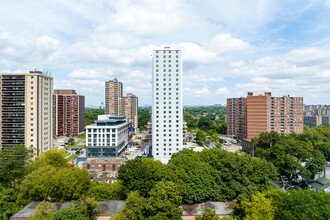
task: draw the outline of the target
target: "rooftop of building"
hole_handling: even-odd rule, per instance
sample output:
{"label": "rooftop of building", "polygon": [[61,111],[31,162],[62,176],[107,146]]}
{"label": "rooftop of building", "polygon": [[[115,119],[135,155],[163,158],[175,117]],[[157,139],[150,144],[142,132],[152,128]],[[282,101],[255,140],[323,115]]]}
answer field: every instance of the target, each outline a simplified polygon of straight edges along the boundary
{"label": "rooftop of building", "polygon": [[118,78],[115,78],[112,80],[105,81],[108,82],[116,82],[121,83],[116,79]]}
{"label": "rooftop of building", "polygon": [[119,116],[103,115],[99,115],[98,117],[98,121],[97,119],[94,124],[86,126],[86,128],[92,128],[96,126],[113,126],[124,125],[128,123],[126,116]]}
{"label": "rooftop of building", "polygon": [[33,71],[25,72],[21,73],[23,72],[19,73],[20,72],[16,73],[0,73],[0,75],[41,75],[45,77],[52,78],[54,78],[51,75],[51,73],[47,71],[48,72],[44,72],[35,70]]}
{"label": "rooftop of building", "polygon": [[157,49],[153,51],[182,51],[177,49],[172,49],[168,46],[167,46],[165,47],[163,48],[165,49]]}
{"label": "rooftop of building", "polygon": [[91,177],[97,179],[117,179],[118,177],[118,171],[103,170],[99,169],[88,169],[88,172]]}
{"label": "rooftop of building", "polygon": [[[100,215],[112,215],[116,213],[123,208],[124,204],[124,200],[109,200],[105,201],[97,202],[100,206],[99,216]],[[26,206],[14,215],[13,214],[12,218],[27,218],[32,214],[34,213],[34,210],[40,202],[32,202]],[[65,208],[69,206],[71,202],[62,202],[64,203],[59,202],[54,203],[56,211]]]}
{"label": "rooftop of building", "polygon": [[128,160],[127,159],[123,158],[89,158],[83,163],[124,163]]}
{"label": "rooftop of building", "polygon": [[312,186],[320,190],[323,190],[329,187],[330,187],[330,179],[326,178],[327,177],[323,177],[316,180],[316,181],[310,184]]}
{"label": "rooftop of building", "polygon": [[235,202],[206,202],[202,203],[189,205],[182,204],[181,208],[183,211],[182,215],[185,216],[191,216],[202,215],[206,208],[210,208],[215,211],[216,214],[219,215],[225,216],[227,215],[231,215],[233,212],[233,208],[235,204]]}
{"label": "rooftop of building", "polygon": [[65,95],[77,95],[77,92],[75,90],[65,89],[56,89],[55,91],[54,89],[54,94]]}

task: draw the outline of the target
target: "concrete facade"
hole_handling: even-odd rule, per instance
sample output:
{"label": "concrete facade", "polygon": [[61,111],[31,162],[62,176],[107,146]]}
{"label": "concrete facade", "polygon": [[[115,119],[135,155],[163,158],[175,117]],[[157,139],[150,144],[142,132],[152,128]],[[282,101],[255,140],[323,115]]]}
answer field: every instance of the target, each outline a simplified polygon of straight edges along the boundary
{"label": "concrete facade", "polygon": [[1,94],[0,102],[1,106],[0,113],[1,118],[0,123],[1,132],[0,133],[0,147],[2,148],[8,146],[8,147],[19,144],[23,144],[28,147],[33,147],[35,150],[36,156],[52,148],[53,122],[52,114],[53,116],[53,77],[46,75],[39,71],[31,71],[28,73],[6,73],[0,74],[0,88]]}
{"label": "concrete facade", "polygon": [[172,50],[168,47],[166,47],[162,50],[153,50],[152,73],[152,149],[152,154],[155,159],[165,162],[170,158],[172,154],[182,150],[183,144],[183,117],[182,84],[182,67],[181,50]]}
{"label": "concrete facade", "polygon": [[131,122],[132,126],[132,130],[134,130],[135,131],[138,127],[138,97],[131,93],[127,93],[127,95],[123,97],[123,84],[120,82],[115,78],[116,79],[110,80],[105,82],[105,114],[107,115],[118,116],[126,116],[127,119]]}

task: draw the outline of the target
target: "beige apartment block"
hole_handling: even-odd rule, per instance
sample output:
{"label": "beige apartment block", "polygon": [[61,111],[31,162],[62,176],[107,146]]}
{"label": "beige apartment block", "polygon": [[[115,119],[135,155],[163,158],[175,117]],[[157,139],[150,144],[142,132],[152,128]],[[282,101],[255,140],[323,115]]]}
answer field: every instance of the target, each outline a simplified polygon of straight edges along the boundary
{"label": "beige apartment block", "polygon": [[0,89],[1,93],[0,100],[1,107],[0,112],[0,146],[1,148],[13,146],[19,144],[23,144],[27,147],[32,147],[35,149],[35,153],[38,155],[52,148],[52,120],[53,102],[52,98],[53,88],[53,77],[45,74],[39,71],[31,71],[28,73],[4,73],[0,74]]}
{"label": "beige apartment block", "polygon": [[122,108],[121,99],[123,95],[123,84],[120,82],[115,78],[114,80],[110,80],[105,82],[105,114],[107,115],[118,116],[122,116]]}
{"label": "beige apartment block", "polygon": [[131,93],[127,93],[125,97],[122,98],[122,101],[124,108],[123,110],[125,115],[128,120],[132,122],[133,127],[136,128],[138,127],[138,97]]}
{"label": "beige apartment block", "polygon": [[105,82],[105,113],[106,115],[117,116],[125,116],[132,125],[134,129],[138,128],[138,97],[131,93],[127,93],[126,96],[123,96],[123,84],[120,82],[115,78],[116,79],[110,80]]}

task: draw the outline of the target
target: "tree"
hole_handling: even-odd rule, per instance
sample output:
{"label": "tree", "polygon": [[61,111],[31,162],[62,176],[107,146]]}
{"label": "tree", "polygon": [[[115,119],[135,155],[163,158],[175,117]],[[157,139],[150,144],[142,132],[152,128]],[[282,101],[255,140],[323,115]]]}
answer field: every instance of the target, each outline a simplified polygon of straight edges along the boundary
{"label": "tree", "polygon": [[68,143],[71,145],[73,145],[73,144],[75,140],[75,139],[71,137],[71,138],[68,139]]}
{"label": "tree", "polygon": [[201,152],[195,152],[187,149],[173,155],[167,166],[169,172],[165,175],[167,179],[177,184],[179,188],[180,195],[183,196],[183,202],[188,204],[199,203],[207,200],[222,201],[230,199],[235,199],[239,194],[244,193],[249,185],[260,187],[268,185],[268,182],[276,179],[276,170],[273,164],[261,159],[253,158],[245,154],[237,154],[220,150],[216,148],[211,149],[205,149]]}
{"label": "tree", "polygon": [[147,210],[148,215],[153,219],[181,219],[182,211],[179,207],[182,201],[182,197],[179,194],[177,186],[173,182],[165,181],[167,182],[161,181],[155,187],[149,194]]}
{"label": "tree", "polygon": [[196,142],[200,144],[201,145],[207,144],[206,143],[206,137],[207,133],[201,130],[198,130],[196,134],[196,139],[195,137]]}
{"label": "tree", "polygon": [[90,188],[89,187],[88,195],[96,199],[96,201],[111,200],[120,200],[124,198],[124,196],[122,192],[122,188],[121,181],[118,181],[112,184],[102,183],[97,182],[99,181],[93,181]]}
{"label": "tree", "polygon": [[161,162],[150,159],[145,159],[135,158],[137,159],[127,161],[127,163],[121,166],[118,172],[118,178],[121,182],[123,187],[124,195],[128,195],[129,192],[138,190],[141,196],[147,196],[149,192],[156,184],[158,182],[163,178],[165,174],[164,169],[165,171],[165,166]]}
{"label": "tree", "polygon": [[267,149],[275,145],[281,138],[281,137],[277,132],[271,131],[273,132],[263,132],[259,135],[251,139],[251,145],[253,145],[255,149],[258,148]]}
{"label": "tree", "polygon": [[275,205],[277,206],[277,210],[275,215],[275,219],[292,220],[308,219],[312,220],[317,219],[330,219],[330,195],[324,192],[316,192],[311,190],[307,190],[295,191],[293,190],[285,193],[281,193],[274,197]]}
{"label": "tree", "polygon": [[73,202],[70,206],[74,207],[90,219],[94,219],[94,217],[100,210],[100,206],[96,203],[95,198],[85,197],[84,196],[78,200]]}
{"label": "tree", "polygon": [[319,142],[315,144],[314,147],[315,149],[320,151],[325,157],[327,161],[330,161],[330,142]]}
{"label": "tree", "polygon": [[150,115],[149,113],[150,109],[143,109],[139,108],[138,111],[138,126],[140,130],[145,130],[146,128],[144,127],[148,125],[147,124],[151,119]]}
{"label": "tree", "polygon": [[130,192],[127,199],[125,202],[123,209],[116,213],[112,218],[116,220],[145,219],[162,219],[166,220],[175,219],[181,219],[182,211],[179,207],[181,203],[182,198],[179,194],[177,190],[177,186],[173,183],[169,182],[160,182],[150,191],[148,199],[139,195],[138,191]]}
{"label": "tree", "polygon": [[203,211],[203,215],[202,217],[200,216],[196,216],[196,218],[194,219],[199,220],[218,220],[220,219],[218,215],[217,215],[215,211],[209,208],[206,208],[204,212]]}
{"label": "tree", "polygon": [[122,220],[141,219],[145,219],[144,217],[145,211],[147,204],[147,199],[141,196],[140,196],[138,191],[134,191],[129,193],[126,200],[125,199],[124,207],[113,216],[112,215],[112,219],[117,220]]}
{"label": "tree", "polygon": [[3,150],[0,150],[0,182],[3,186],[10,187],[14,187],[21,182],[24,177],[26,173],[26,169],[27,165],[32,158],[33,156],[33,150],[29,148],[27,148],[23,145],[15,145],[17,146],[10,147],[6,147],[5,146]]}
{"label": "tree", "polygon": [[240,206],[243,211],[244,214],[242,219],[249,220],[270,220],[274,219],[274,215],[276,210],[276,206],[275,208],[272,203],[273,203],[271,198],[266,198],[264,194],[259,192],[255,193],[257,194],[252,194],[250,198],[244,198],[240,200],[239,201],[238,206]]}
{"label": "tree", "polygon": [[94,123],[95,120],[97,120],[98,115],[104,115],[105,111],[104,109],[100,109],[86,108],[85,111],[85,126],[89,125]]}
{"label": "tree", "polygon": [[208,131],[210,129],[215,129],[216,127],[216,126],[215,122],[210,119],[211,118],[206,117],[202,117],[199,119],[198,126],[199,128],[205,131]]}
{"label": "tree", "polygon": [[13,188],[4,187],[0,185],[0,219],[6,220],[10,218],[10,216],[16,213],[20,210],[22,206],[26,205],[26,203],[20,203],[20,202],[17,198],[17,190]]}
{"label": "tree", "polygon": [[45,201],[41,201],[36,207],[32,215],[31,213],[28,219],[31,220],[48,220],[52,217],[55,205],[52,203]]}
{"label": "tree", "polygon": [[87,220],[91,219],[89,218],[83,214],[76,208],[72,206],[69,206],[69,207],[61,209],[57,211],[52,215],[51,220],[71,220],[73,219],[78,220]]}
{"label": "tree", "polygon": [[28,175],[24,179],[19,187],[20,197],[24,199],[37,201],[45,200],[52,201],[65,201],[78,199],[87,192],[90,186],[90,178],[87,170],[84,170],[77,168],[72,167],[56,169],[55,167],[50,166],[46,166],[41,168],[34,171]]}
{"label": "tree", "polygon": [[298,175],[304,178],[309,178],[313,174],[317,173],[323,169],[325,162],[325,158],[318,150],[314,150],[312,145],[308,143],[302,141],[296,140],[291,137],[287,137],[289,138],[284,138],[279,141],[273,146],[265,150],[260,150],[255,152],[255,155],[258,157],[264,158],[274,163],[274,165],[278,168],[279,174],[288,178],[291,185],[293,179]]}

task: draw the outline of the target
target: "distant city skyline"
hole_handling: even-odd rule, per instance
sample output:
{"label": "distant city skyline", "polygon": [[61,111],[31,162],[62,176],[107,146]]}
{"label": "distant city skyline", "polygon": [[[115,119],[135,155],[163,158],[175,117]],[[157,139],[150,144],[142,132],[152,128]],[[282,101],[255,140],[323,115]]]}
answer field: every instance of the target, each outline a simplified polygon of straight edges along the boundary
{"label": "distant city skyline", "polygon": [[169,46],[183,51],[183,105],[197,105],[226,104],[226,98],[242,97],[249,91],[270,91],[275,97],[291,94],[304,98],[304,104],[329,104],[330,90],[330,1],[279,1],[271,0],[263,1],[255,0],[247,1],[239,0],[227,2],[223,0],[193,1],[181,0],[155,1],[148,0],[94,1],[55,1],[18,1],[2,0],[0,6],[3,10],[0,16],[0,73],[25,72],[32,70],[48,70],[54,78],[54,89],[75,89],[78,93],[86,96],[86,106],[100,104],[104,99],[104,81],[116,78],[126,85],[123,94],[132,93],[139,97],[140,106],[152,104],[152,51]]}

